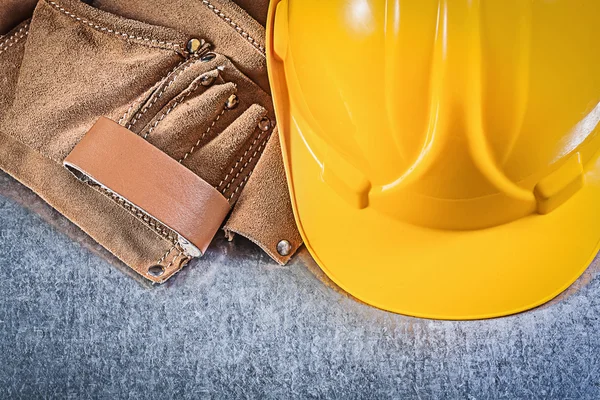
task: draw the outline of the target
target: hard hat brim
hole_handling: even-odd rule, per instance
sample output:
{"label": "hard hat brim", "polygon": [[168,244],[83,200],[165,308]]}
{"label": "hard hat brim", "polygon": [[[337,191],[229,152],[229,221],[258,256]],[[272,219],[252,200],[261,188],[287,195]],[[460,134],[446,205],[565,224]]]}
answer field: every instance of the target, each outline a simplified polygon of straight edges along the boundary
{"label": "hard hat brim", "polygon": [[278,36],[279,52],[275,56],[273,28],[276,8],[280,1],[271,1],[267,33],[267,61],[285,167],[296,221],[307,248],[317,263],[333,282],[361,301],[384,310],[417,317],[458,320],[492,318],[521,312],[548,302],[569,287],[587,268],[600,249],[600,154],[595,154],[585,165],[583,188],[557,208],[545,215],[533,214],[496,227],[476,230],[437,230],[414,225],[383,214],[370,207],[361,209],[347,202],[322,178],[322,169],[308,145],[313,134],[305,135],[294,119],[294,113],[286,87],[285,73],[281,59],[287,52],[284,33]]}
{"label": "hard hat brim", "polygon": [[584,187],[563,205],[547,215],[533,215],[499,226],[482,230],[464,231],[438,230],[420,227],[396,220],[371,208],[359,209],[347,203],[321,179],[321,168],[310,153],[297,126],[280,126],[284,158],[296,220],[307,248],[323,271],[340,287],[363,302],[382,309],[406,315],[436,319],[479,319],[503,316],[525,311],[549,301],[569,287],[586,269],[598,251],[600,244],[600,165],[597,154],[587,165]]}

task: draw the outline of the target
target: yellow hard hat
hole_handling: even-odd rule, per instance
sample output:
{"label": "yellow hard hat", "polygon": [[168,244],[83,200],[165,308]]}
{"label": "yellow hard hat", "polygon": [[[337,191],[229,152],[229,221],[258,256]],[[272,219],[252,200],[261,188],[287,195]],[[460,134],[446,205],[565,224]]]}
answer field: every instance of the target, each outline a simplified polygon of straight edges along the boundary
{"label": "yellow hard hat", "polygon": [[600,239],[600,128],[600,0],[513,0],[495,1],[473,0],[272,0],[268,32],[268,65],[286,168],[296,218],[307,247],[325,273],[343,289],[368,304],[397,313],[438,319],[474,319],[508,315],[537,306],[557,296],[579,277],[598,252]]}

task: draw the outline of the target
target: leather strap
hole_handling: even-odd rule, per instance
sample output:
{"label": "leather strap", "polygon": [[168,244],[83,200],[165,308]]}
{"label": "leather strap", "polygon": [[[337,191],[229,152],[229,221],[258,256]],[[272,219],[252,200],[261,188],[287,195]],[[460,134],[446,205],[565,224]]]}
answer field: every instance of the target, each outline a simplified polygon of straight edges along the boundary
{"label": "leather strap", "polygon": [[182,165],[142,138],[124,127],[109,119],[101,117],[69,154],[62,164],[82,180],[91,180],[131,203],[144,212],[178,234],[179,242],[190,256],[197,257],[203,254],[229,212],[230,206],[228,202],[216,189]]}

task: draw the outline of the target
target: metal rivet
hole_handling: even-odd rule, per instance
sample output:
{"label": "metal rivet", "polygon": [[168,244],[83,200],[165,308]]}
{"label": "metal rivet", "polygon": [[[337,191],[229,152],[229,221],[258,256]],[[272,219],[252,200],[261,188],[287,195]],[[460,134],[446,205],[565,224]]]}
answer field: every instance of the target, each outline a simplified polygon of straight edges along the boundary
{"label": "metal rivet", "polygon": [[195,38],[191,38],[187,43],[187,49],[191,54],[195,54],[202,46],[203,45],[202,41],[199,40]]}
{"label": "metal rivet", "polygon": [[155,266],[151,266],[148,270],[148,275],[152,276],[153,277],[159,277],[163,275],[165,271],[165,269],[163,266],[159,265],[153,265]]}
{"label": "metal rivet", "polygon": [[201,85],[205,86],[209,86],[212,85],[216,77],[208,75],[204,75],[201,79]]}
{"label": "metal rivet", "polygon": [[204,62],[208,62],[216,58],[216,54],[214,53],[207,53],[207,54],[201,57],[201,61]]}
{"label": "metal rivet", "polygon": [[278,253],[282,256],[287,256],[291,253],[292,249],[292,247],[289,241],[285,240],[280,240],[277,245],[277,249]]}
{"label": "metal rivet", "polygon": [[233,94],[227,99],[225,106],[226,108],[230,110],[236,108],[239,103],[239,99],[237,95]]}
{"label": "metal rivet", "polygon": [[260,129],[263,131],[268,131],[271,127],[271,122],[267,117],[263,117],[265,118],[262,118],[258,125],[259,129]]}

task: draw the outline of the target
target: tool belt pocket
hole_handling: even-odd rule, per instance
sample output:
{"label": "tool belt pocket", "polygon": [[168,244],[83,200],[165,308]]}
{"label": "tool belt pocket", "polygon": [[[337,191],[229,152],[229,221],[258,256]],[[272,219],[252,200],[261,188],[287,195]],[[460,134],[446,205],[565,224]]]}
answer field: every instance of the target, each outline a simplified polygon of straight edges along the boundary
{"label": "tool belt pocket", "polygon": [[[290,237],[279,232],[292,223],[287,197],[273,205],[273,193],[287,195],[282,171],[275,181],[268,166],[259,167],[262,172],[250,178],[275,130],[275,118],[270,95],[264,91],[266,74],[260,60],[250,63],[238,50],[262,51],[245,36],[200,2],[198,11],[215,26],[222,27],[226,37],[244,46],[232,46],[231,41],[210,32],[206,26],[188,31],[203,32],[217,42],[166,27],[180,24],[163,20],[165,26],[155,25],[107,12],[106,7],[94,8],[78,0],[40,0],[30,24],[18,34],[24,37],[1,55],[0,63],[10,54],[20,55],[1,65],[15,63],[7,78],[9,89],[0,94],[0,132],[21,150],[17,166],[11,157],[11,172],[118,257],[148,279],[162,283],[192,258],[203,254],[212,238],[229,214],[248,216],[243,222],[253,228],[247,229],[228,224],[229,238],[236,231],[265,247],[264,231],[275,237]],[[261,229],[267,210],[275,221],[270,229]],[[256,188],[243,194],[252,199],[236,204],[247,184]],[[257,181],[269,183],[270,190],[262,192],[257,189]],[[269,237],[267,245],[273,255],[276,242]],[[131,17],[154,21],[135,12]],[[35,169],[24,168],[32,164],[46,166]],[[150,273],[159,265],[161,274]],[[84,182],[73,180],[71,173]]]}
{"label": "tool belt pocket", "polygon": [[210,52],[189,59],[181,63],[138,99],[131,104],[117,122],[101,117],[64,160],[64,165],[79,178],[113,199],[164,237],[181,247],[188,256],[197,257],[203,254],[243,188],[272,131],[272,122],[265,107],[248,101],[257,99],[238,95],[238,87],[248,85],[248,81],[223,55]]}

